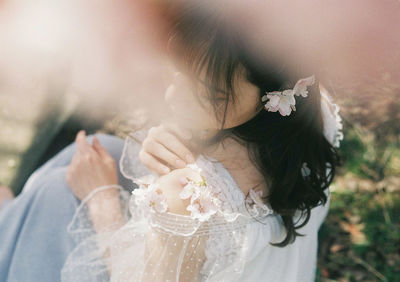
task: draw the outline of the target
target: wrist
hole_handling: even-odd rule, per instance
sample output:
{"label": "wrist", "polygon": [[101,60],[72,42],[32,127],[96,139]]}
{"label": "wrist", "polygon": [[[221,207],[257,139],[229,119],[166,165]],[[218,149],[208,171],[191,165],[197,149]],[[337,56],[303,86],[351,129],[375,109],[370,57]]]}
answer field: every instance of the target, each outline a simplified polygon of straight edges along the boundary
{"label": "wrist", "polygon": [[105,203],[100,202],[96,202],[96,204],[90,206],[89,211],[89,215],[94,228],[96,232],[108,231],[113,230],[123,225],[125,221],[121,208],[120,204],[116,202],[114,203],[107,202]]}
{"label": "wrist", "polygon": [[91,220],[96,231],[99,232],[103,230],[107,230],[115,226],[119,226],[124,223],[124,217],[121,208],[121,203],[119,195],[119,189],[116,189],[118,185],[112,185],[116,187],[111,188],[113,189],[108,188],[98,191],[87,200],[86,202]]}
{"label": "wrist", "polygon": [[106,185],[96,188],[93,192],[92,190],[93,194],[92,193],[87,196],[87,200],[86,203],[89,209],[92,210],[106,210],[115,206],[120,205],[119,190],[124,188],[119,185]]}

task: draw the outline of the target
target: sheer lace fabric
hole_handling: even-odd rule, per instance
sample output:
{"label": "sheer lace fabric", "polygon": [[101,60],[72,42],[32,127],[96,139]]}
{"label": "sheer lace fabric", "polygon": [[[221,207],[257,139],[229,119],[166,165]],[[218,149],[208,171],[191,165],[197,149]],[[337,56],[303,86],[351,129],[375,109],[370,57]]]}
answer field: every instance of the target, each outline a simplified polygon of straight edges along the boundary
{"label": "sheer lace fabric", "polygon": [[321,90],[321,107],[322,115],[324,123],[324,134],[326,138],[333,146],[338,147],[340,146],[340,142],[344,136],[342,130],[343,126],[342,124],[342,120],[339,114],[340,108],[336,103],[333,103],[333,98],[325,91]]}
{"label": "sheer lace fabric", "polygon": [[[68,232],[77,239],[78,246],[68,258],[62,272],[63,281],[222,281],[228,278],[233,281],[242,275],[248,249],[246,238],[249,224],[254,223],[258,224],[268,216],[273,216],[272,210],[266,210],[259,207],[246,207],[243,193],[236,187],[232,186],[231,180],[220,177],[215,163],[200,156],[197,160],[197,164],[203,169],[202,174],[206,177],[209,184],[218,187],[222,191],[219,195],[220,199],[223,204],[221,210],[208,220],[203,222],[186,215],[175,214],[168,212],[146,212],[137,205],[134,197],[119,187],[122,208],[126,222],[122,227],[118,222],[105,227],[100,231],[96,233],[90,220],[91,216],[86,204],[97,192],[101,192],[105,188],[99,188],[82,201],[70,226]],[[139,184],[145,177],[137,178],[133,177]],[[123,208],[127,202],[130,209]],[[110,187],[106,189],[116,189],[116,187]],[[131,141],[126,140],[126,145]]]}
{"label": "sheer lace fabric", "polygon": [[[326,214],[328,205],[315,207],[309,223],[305,228],[312,235],[305,238],[299,238],[293,245],[283,249],[271,247],[270,242],[280,242],[285,235],[280,216],[274,213],[269,205],[262,207],[254,204],[250,206],[245,200],[245,196],[223,165],[211,158],[200,156],[196,161],[209,185],[219,190],[220,211],[203,222],[186,215],[179,215],[168,212],[149,212],[140,208],[135,201],[135,196],[120,187],[99,187],[82,201],[67,229],[78,245],[67,259],[62,271],[62,281],[256,281],[265,275],[284,281],[311,281],[314,260],[303,266],[309,269],[304,279],[290,280],[294,277],[304,277],[296,273],[301,262],[300,253],[307,252],[311,253],[316,251],[316,236],[318,228]],[[103,222],[101,230],[95,231],[92,220],[93,212],[89,210],[87,204],[94,195],[107,189],[115,189],[119,191],[123,222]],[[140,163],[138,155],[141,144],[131,137],[127,137],[120,162],[121,172],[132,181],[133,188],[139,189],[141,183],[152,174]],[[327,97],[321,101],[326,137],[332,144],[337,145],[342,137],[340,119],[337,106]],[[135,132],[135,139],[144,140],[145,131]],[[288,267],[293,269],[292,273],[285,273],[282,267]],[[107,209],[98,212],[107,214]],[[259,262],[264,260],[264,265]],[[112,214],[106,216],[112,218]]]}

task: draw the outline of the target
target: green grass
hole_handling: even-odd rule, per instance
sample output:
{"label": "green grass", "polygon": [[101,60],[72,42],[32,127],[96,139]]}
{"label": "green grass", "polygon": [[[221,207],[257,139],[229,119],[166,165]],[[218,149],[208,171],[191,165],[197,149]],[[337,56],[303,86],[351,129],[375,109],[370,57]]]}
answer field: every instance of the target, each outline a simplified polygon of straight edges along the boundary
{"label": "green grass", "polygon": [[345,138],[341,145],[341,152],[344,162],[332,186],[332,196],[329,214],[319,232],[319,255],[317,275],[317,281],[400,281],[400,184],[400,150],[398,137],[376,138],[373,133],[367,131],[356,125],[348,126]]}

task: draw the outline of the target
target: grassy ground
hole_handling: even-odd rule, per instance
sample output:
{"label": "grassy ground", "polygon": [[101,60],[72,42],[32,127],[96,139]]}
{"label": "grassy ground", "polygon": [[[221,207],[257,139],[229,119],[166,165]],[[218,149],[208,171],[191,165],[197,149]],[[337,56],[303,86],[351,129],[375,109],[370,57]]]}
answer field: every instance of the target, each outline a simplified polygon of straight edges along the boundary
{"label": "grassy ground", "polygon": [[331,187],[332,197],[329,214],[319,233],[319,253],[317,281],[400,281],[400,134],[400,95],[383,98],[366,94],[357,99],[342,99],[342,114],[345,118],[344,133],[345,138],[341,145],[341,153],[344,160],[344,164]]}

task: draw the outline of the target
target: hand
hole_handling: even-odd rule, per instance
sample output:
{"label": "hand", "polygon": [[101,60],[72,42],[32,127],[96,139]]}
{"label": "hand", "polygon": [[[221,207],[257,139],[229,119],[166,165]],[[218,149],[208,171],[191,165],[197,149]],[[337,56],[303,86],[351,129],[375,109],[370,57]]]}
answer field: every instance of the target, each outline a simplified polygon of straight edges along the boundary
{"label": "hand", "polygon": [[158,186],[162,193],[165,195],[168,207],[168,211],[172,213],[186,215],[190,214],[187,209],[187,207],[190,203],[190,199],[181,199],[180,194],[184,187],[188,182],[188,179],[199,182],[203,180],[203,178],[200,173],[190,168],[187,167],[182,169],[176,169],[170,173],[165,175],[160,176],[155,182]]}
{"label": "hand", "polygon": [[1,182],[0,185],[0,206],[4,201],[14,199],[15,197],[11,189],[8,187],[1,185]]}
{"label": "hand", "polygon": [[[77,150],[70,163],[67,169],[66,178],[67,183],[77,198],[81,200],[85,198],[88,194],[96,188],[101,186],[118,184],[118,178],[116,162],[101,144],[96,136],[93,137],[93,145],[90,145],[87,141],[85,131],[81,130],[77,135],[75,141],[77,145]],[[118,191],[114,189],[108,189],[103,192],[107,193],[107,197],[111,195],[108,194],[118,195]]]}
{"label": "hand", "polygon": [[161,175],[169,173],[173,169],[186,167],[186,165],[195,161],[194,156],[181,140],[188,141],[191,137],[190,133],[174,128],[170,125],[163,124],[161,125],[150,129],[146,138],[143,142],[139,157],[142,163],[149,169]]}

